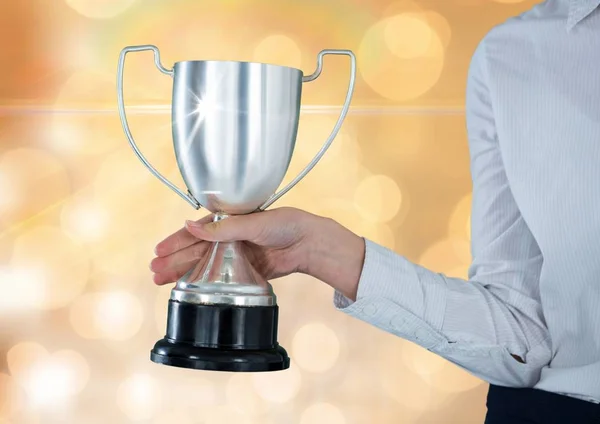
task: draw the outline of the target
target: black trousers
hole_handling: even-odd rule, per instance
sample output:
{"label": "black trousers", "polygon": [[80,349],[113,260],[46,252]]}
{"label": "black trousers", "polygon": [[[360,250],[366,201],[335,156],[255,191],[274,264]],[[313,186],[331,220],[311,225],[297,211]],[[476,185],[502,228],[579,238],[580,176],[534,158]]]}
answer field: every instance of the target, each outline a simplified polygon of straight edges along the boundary
{"label": "black trousers", "polygon": [[535,389],[508,388],[491,385],[487,399],[488,412],[486,416],[485,424],[600,424],[600,404],[593,403],[557,394]]}

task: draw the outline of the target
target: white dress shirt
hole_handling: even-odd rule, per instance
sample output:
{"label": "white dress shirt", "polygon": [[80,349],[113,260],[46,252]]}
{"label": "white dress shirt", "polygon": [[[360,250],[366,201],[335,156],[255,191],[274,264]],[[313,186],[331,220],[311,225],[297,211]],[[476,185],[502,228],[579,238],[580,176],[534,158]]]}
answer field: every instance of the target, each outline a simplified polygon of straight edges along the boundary
{"label": "white dress shirt", "polygon": [[[549,0],[491,30],[476,49],[469,70],[467,94],[467,123],[473,184],[472,223],[472,261],[468,282],[430,271],[385,248],[367,240],[365,261],[355,303],[336,292],[335,307],[357,318],[416,343],[495,385],[518,387],[533,387],[599,403],[600,393],[600,0]],[[518,362],[512,355],[518,355],[525,363]]]}

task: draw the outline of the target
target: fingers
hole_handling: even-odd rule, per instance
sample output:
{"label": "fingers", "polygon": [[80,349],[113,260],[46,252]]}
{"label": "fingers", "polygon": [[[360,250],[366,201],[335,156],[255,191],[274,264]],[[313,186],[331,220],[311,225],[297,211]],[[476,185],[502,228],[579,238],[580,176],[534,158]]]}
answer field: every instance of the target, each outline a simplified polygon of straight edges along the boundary
{"label": "fingers", "polygon": [[155,273],[154,280],[155,284],[164,284],[172,282],[176,280],[182,276],[197,263],[199,259],[203,258],[207,253],[210,243],[202,241],[194,244],[165,257],[158,257],[151,260],[150,269]]}
{"label": "fingers", "polygon": [[243,240],[258,243],[266,228],[269,218],[274,211],[265,211],[246,215],[232,216],[222,220],[214,222],[213,221],[196,223],[188,220],[185,227],[190,234],[197,238],[208,241],[220,241],[225,242]]}
{"label": "fingers", "polygon": [[237,216],[232,216],[222,220],[214,222],[214,215],[209,215],[195,222],[187,221],[184,228],[177,231],[159,243],[155,250],[157,257],[152,260],[150,267],[154,274],[154,283],[161,285],[175,281],[189,271],[199,259],[206,255],[211,242],[248,241],[262,246],[283,245],[297,239],[296,231],[282,231],[296,225],[304,219],[300,211],[289,208],[280,208],[272,210]]}
{"label": "fingers", "polygon": [[199,241],[196,238],[196,243],[175,252],[167,256],[154,258],[150,264],[150,269],[156,273],[164,271],[178,266],[178,265],[198,260],[204,257],[209,246],[209,242]]}
{"label": "fingers", "polygon": [[153,279],[154,283],[158,285],[162,285],[172,283],[176,281],[188,272],[197,262],[194,261],[183,264],[179,264],[176,268],[165,270],[162,272],[154,274]]}
{"label": "fingers", "polygon": [[[159,257],[165,257],[194,244],[198,242],[198,238],[191,233],[184,227],[169,236],[156,245],[155,250],[155,254]],[[210,214],[195,222],[202,224],[210,222],[214,219],[214,214]]]}

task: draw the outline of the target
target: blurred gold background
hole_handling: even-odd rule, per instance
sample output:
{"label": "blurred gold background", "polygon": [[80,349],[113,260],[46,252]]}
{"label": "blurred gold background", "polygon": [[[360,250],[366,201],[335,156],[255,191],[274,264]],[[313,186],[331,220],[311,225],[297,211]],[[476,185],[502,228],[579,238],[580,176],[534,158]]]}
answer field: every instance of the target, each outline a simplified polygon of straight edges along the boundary
{"label": "blurred gold background", "polygon": [[[197,372],[154,365],[149,359],[149,348],[163,335],[169,287],[155,288],[148,267],[155,243],[184,224],[184,220],[201,216],[147,173],[128,146],[116,112],[116,63],[122,46],[156,43],[167,67],[177,60],[198,59],[254,60],[298,67],[308,74],[314,70],[317,52],[325,48],[349,48],[357,54],[359,75],[351,111],[330,151],[312,173],[276,205],[291,205],[334,218],[360,234],[393,249],[416,262],[449,275],[465,277],[469,261],[470,174],[464,118],[464,94],[469,60],[478,42],[491,27],[531,7],[536,1],[502,0],[220,0],[25,0],[0,3],[0,332],[0,423],[124,423],[289,424],[482,423],[485,410],[486,385],[453,365],[419,348],[333,310],[331,288],[311,278],[294,275],[273,282],[280,305],[280,341],[292,357],[292,367],[284,372],[253,375]],[[157,168],[181,185],[171,144],[169,106],[171,80],[155,70],[150,52],[129,56],[124,86],[132,130],[144,153]],[[349,64],[345,58],[328,56],[320,79],[305,86],[298,142],[287,181],[309,161],[333,127],[347,87]]]}

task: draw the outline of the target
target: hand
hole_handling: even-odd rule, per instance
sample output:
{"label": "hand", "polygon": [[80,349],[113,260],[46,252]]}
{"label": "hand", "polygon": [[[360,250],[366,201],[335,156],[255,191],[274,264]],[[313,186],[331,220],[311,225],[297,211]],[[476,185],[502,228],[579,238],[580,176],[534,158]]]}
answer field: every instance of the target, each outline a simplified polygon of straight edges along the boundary
{"label": "hand", "polygon": [[293,208],[281,208],[246,215],[234,216],[212,223],[213,215],[207,216],[196,222],[187,221],[185,227],[166,238],[156,246],[155,252],[157,256],[151,263],[151,269],[154,273],[154,283],[161,285],[175,281],[192,268],[207,252],[211,242],[220,241],[245,241],[249,248],[248,258],[258,272],[268,280],[281,277],[296,272],[312,275],[330,285],[352,300],[356,299],[356,292],[364,259],[364,240],[333,220],[321,217]]}

